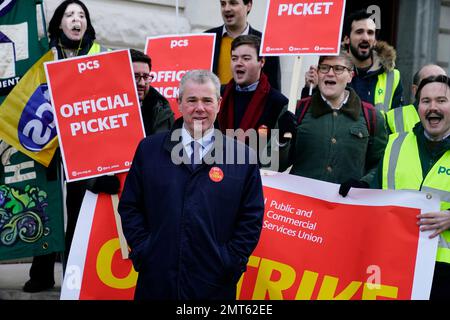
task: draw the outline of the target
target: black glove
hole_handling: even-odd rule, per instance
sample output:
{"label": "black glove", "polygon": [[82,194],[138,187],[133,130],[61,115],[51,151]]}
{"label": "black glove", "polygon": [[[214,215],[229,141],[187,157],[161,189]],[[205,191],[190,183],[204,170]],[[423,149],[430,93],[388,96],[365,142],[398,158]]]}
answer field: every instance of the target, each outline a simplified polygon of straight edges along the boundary
{"label": "black glove", "polygon": [[366,182],[354,179],[350,179],[345,182],[341,184],[339,190],[339,194],[343,196],[344,197],[346,197],[351,187],[352,188],[368,188],[369,186],[370,185]]}
{"label": "black glove", "polygon": [[101,192],[109,194],[116,194],[119,192],[120,186],[120,182],[117,176],[113,176],[105,175],[106,176],[101,176],[96,178],[90,179],[92,180],[88,182],[88,189],[93,192],[97,194]]}
{"label": "black glove", "polygon": [[297,124],[297,120],[295,116],[292,112],[288,111],[287,111],[282,114],[278,120],[278,125],[280,137],[279,136],[279,141],[283,143],[287,141],[290,138],[286,138],[283,136],[287,133],[291,133],[293,139],[294,137],[296,132]]}

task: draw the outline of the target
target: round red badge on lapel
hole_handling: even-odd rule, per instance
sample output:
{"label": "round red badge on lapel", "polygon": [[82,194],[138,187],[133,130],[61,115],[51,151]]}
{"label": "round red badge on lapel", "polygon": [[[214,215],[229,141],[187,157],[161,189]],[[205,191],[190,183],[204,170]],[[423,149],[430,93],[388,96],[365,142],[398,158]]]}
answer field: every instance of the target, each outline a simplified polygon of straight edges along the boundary
{"label": "round red badge on lapel", "polygon": [[258,127],[257,131],[260,136],[267,136],[268,134],[268,127],[265,125],[260,125],[262,126]]}
{"label": "round red badge on lapel", "polygon": [[219,182],[223,180],[224,176],[224,174],[222,170],[218,167],[212,167],[209,172],[209,176],[211,180],[215,182]]}

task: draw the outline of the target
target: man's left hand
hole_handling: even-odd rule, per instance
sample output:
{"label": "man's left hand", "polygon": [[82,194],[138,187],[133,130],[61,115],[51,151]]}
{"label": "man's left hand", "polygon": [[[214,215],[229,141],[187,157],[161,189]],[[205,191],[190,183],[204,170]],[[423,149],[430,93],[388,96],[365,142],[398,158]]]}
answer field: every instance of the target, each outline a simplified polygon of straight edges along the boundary
{"label": "man's left hand", "polygon": [[439,212],[432,212],[418,215],[419,220],[417,223],[420,227],[420,231],[426,231],[430,230],[435,231],[428,237],[431,239],[437,236],[444,231],[450,228],[450,213],[447,209]]}

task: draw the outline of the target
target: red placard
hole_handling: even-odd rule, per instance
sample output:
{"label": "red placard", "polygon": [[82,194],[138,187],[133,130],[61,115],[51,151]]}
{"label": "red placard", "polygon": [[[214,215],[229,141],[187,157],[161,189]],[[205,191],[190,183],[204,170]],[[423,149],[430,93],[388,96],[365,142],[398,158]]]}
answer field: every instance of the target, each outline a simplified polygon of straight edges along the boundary
{"label": "red placard", "polygon": [[342,25],[345,6],[345,0],[331,0],[327,1],[307,0],[269,0],[267,6],[266,17],[261,48],[261,55],[298,55],[337,54],[339,51]]}
{"label": "red placard", "polygon": [[45,68],[52,99],[59,140],[62,152],[66,176],[68,181],[74,181],[111,173],[128,171],[138,142],[144,137],[144,132],[130,56],[128,50],[116,51],[46,63]]}
{"label": "red placard", "polygon": [[213,59],[215,40],[215,34],[188,34],[184,35],[171,35],[147,38],[145,52],[152,58],[152,72],[153,79],[151,86],[158,90],[169,102],[176,118],[180,116],[177,100],[178,96],[179,83],[184,74],[189,70],[200,69],[212,70]]}

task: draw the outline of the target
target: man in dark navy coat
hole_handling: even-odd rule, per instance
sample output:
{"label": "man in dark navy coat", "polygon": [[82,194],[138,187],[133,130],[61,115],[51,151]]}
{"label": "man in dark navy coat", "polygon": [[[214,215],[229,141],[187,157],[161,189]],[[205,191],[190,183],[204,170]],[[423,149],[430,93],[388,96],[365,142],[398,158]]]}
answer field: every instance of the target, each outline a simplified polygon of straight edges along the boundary
{"label": "man in dark navy coat", "polygon": [[147,137],[139,145],[125,183],[119,206],[124,233],[131,249],[130,257],[139,275],[134,299],[175,299],[179,300],[196,299],[236,299],[236,283],[244,271],[249,257],[256,246],[260,235],[264,210],[264,204],[260,174],[255,153],[239,142],[226,137],[213,127],[220,105],[220,81],[214,74],[205,70],[195,70],[187,73],[180,82],[179,105],[183,117],[177,120],[172,131]]}

